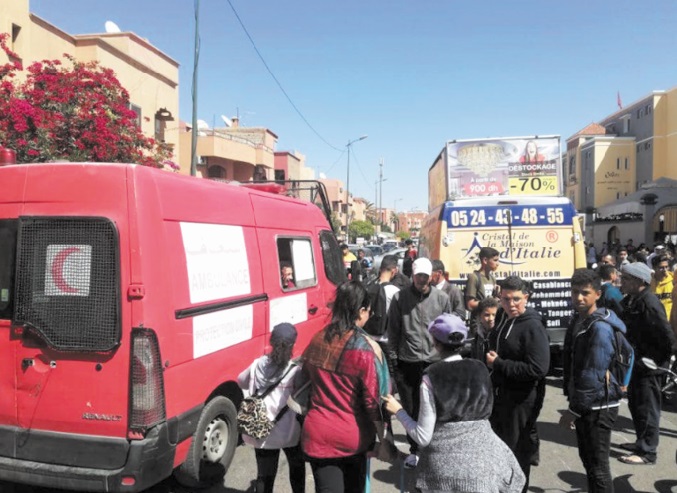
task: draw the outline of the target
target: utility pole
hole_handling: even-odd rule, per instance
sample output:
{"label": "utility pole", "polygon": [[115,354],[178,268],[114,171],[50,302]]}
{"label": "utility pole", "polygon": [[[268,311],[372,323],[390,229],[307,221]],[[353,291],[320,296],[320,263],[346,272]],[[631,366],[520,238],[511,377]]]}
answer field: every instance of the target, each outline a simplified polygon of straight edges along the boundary
{"label": "utility pole", "polygon": [[200,49],[199,26],[199,16],[200,0],[196,0],[194,5],[195,27],[194,56],[192,95],[192,121],[191,144],[191,159],[190,176],[196,176],[197,172],[197,141],[198,137],[197,118],[198,90],[198,66]]}
{"label": "utility pole", "polygon": [[375,196],[374,207],[378,209],[378,187],[379,181],[378,179],[375,183]]}
{"label": "utility pole", "polygon": [[379,225],[383,223],[382,202],[382,184],[384,180],[383,177],[383,158],[380,158],[379,169],[379,180],[380,184],[379,197],[379,203],[378,207],[379,215]]}

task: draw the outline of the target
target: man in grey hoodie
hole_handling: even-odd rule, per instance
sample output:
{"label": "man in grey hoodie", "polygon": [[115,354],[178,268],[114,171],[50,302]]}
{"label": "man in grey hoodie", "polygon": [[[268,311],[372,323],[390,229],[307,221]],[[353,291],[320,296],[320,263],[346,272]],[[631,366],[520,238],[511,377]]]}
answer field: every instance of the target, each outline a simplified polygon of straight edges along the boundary
{"label": "man in grey hoodie", "polygon": [[[429,285],[429,279],[432,273],[432,264],[429,259],[421,257],[415,260],[412,267],[413,273],[412,286],[401,290],[393,295],[388,314],[388,357],[393,365],[393,371],[402,404],[404,408],[410,416],[419,416],[419,389],[424,372],[431,363],[440,359],[428,334],[428,325],[443,313],[452,313],[450,298],[446,293]],[[410,446],[410,455],[403,461],[406,468],[414,468],[418,463],[418,444],[407,436]]]}

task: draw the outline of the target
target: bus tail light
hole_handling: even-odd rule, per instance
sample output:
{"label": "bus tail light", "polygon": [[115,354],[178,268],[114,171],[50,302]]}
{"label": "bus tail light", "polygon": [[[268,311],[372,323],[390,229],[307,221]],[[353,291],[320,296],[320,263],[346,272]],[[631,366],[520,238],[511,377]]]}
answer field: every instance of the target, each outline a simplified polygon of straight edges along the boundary
{"label": "bus tail light", "polygon": [[144,433],[150,428],[166,419],[165,398],[164,393],[163,374],[158,341],[154,331],[147,329],[134,329],[132,333],[132,350],[130,368],[131,391],[129,428],[131,436],[138,436],[138,432]]}

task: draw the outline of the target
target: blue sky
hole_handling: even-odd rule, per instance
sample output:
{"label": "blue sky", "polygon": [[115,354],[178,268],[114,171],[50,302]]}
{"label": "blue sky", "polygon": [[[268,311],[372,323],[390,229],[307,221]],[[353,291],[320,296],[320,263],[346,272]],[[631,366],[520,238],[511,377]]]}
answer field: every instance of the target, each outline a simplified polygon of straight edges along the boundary
{"label": "blue sky", "polygon": [[[299,151],[307,156],[307,165],[333,178],[346,179],[346,142],[366,134],[369,138],[353,145],[350,163],[350,191],[374,202],[379,159],[384,159],[383,206],[400,209],[427,208],[427,170],[448,139],[557,134],[565,140],[581,128],[616,111],[617,90],[625,106],[657,89],[668,89],[677,85],[677,2],[671,0],[561,1],[413,1],[389,0],[324,2],[315,0],[259,1],[230,0],[273,73],[321,139],[302,121],[268,73],[239,24],[227,0],[202,0],[200,14],[201,54],[199,70],[198,118],[211,123],[222,115],[239,115],[244,126],[266,126],[279,136],[277,150]],[[189,0],[118,0],[111,2],[84,0],[30,0],[31,11],[71,34],[102,32],[106,19],[143,37],[180,63],[180,118],[190,122],[194,24],[194,3]]]}

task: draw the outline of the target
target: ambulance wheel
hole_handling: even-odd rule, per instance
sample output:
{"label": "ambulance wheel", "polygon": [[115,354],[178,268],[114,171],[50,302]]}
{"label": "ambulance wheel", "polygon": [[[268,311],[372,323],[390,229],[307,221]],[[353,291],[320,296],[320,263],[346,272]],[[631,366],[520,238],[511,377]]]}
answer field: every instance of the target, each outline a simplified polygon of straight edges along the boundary
{"label": "ambulance wheel", "polygon": [[202,412],[185,462],[178,468],[175,474],[177,480],[186,487],[198,488],[207,487],[223,480],[233,458],[238,441],[237,418],[237,412],[233,403],[225,397],[219,395],[207,403]]}

